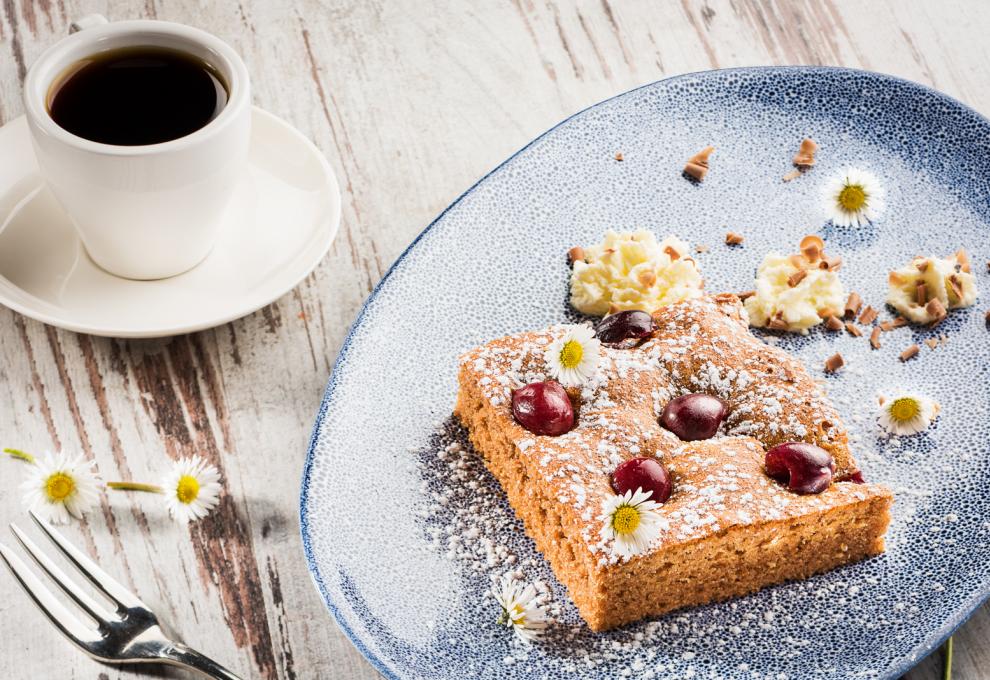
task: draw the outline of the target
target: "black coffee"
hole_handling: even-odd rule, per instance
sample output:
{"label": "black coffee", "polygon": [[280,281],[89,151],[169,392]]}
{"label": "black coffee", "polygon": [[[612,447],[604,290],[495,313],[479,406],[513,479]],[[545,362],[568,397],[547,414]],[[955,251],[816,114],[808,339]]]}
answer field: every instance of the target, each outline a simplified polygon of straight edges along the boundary
{"label": "black coffee", "polygon": [[154,144],[177,139],[200,129],[216,117],[225,106],[228,96],[227,86],[215,68],[194,56],[176,50],[154,47],[134,47],[114,50],[98,54],[77,63],[52,85],[48,98],[50,115],[59,126],[80,137],[100,143],[131,146]]}

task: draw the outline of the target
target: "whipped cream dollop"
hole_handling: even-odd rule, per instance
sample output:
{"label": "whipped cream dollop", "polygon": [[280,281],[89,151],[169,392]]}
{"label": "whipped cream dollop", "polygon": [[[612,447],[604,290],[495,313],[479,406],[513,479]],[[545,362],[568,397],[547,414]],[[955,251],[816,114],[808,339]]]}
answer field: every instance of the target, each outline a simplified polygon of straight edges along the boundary
{"label": "whipped cream dollop", "polygon": [[911,322],[921,324],[937,321],[944,317],[946,310],[974,305],[977,294],[976,280],[971,270],[968,256],[963,249],[955,254],[944,258],[932,257],[916,257],[908,264],[889,273],[889,285],[887,302]]}
{"label": "whipped cream dollop", "polygon": [[618,311],[638,309],[651,313],[662,306],[701,296],[703,287],[703,279],[694,258],[687,256],[691,248],[683,241],[671,235],[658,243],[653,233],[643,230],[632,232],[617,232],[609,230],[606,234],[603,242],[580,250],[580,257],[574,259],[570,285],[570,302],[575,309],[589,315],[601,316]]}
{"label": "whipped cream dollop", "polygon": [[754,293],[745,299],[744,304],[749,316],[751,326],[764,327],[806,334],[810,328],[832,315],[841,317],[845,299],[845,290],[838,275],[839,259],[825,257],[824,245],[819,237],[810,236],[801,241],[801,253],[790,255],[771,253],[765,256],[757,271]]}

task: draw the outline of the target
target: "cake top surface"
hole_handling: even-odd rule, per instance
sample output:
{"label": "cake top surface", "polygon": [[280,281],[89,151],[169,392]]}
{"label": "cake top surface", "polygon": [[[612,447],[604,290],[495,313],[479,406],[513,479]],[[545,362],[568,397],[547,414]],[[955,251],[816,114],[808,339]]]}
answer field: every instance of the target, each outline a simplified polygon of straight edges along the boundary
{"label": "cake top surface", "polygon": [[[845,428],[818,384],[808,374],[802,364],[779,349],[764,344],[748,332],[746,315],[737,297],[728,295],[684,301],[660,309],[654,316],[659,330],[639,347],[624,349],[603,346],[597,372],[585,386],[568,390],[578,405],[575,428],[560,436],[538,436],[521,427],[512,416],[512,391],[529,383],[548,379],[543,356],[547,346],[566,329],[560,327],[508,336],[475,348],[461,357],[462,379],[475,384],[498,416],[498,424],[551,494],[580,527],[587,546],[605,564],[620,559],[599,536],[601,498],[611,494],[610,475],[622,461],[638,456],[655,456],[663,462],[674,479],[674,493],[659,511],[666,525],[651,549],[698,538],[735,525],[784,519],[886,492],[882,487],[841,482],[816,497],[796,495],[763,474],[764,449],[786,441],[806,441],[827,449],[835,459],[837,479],[857,469],[849,452]],[[723,431],[709,441],[684,443],[657,421],[667,402],[680,394],[703,392],[724,398],[730,407]]]}

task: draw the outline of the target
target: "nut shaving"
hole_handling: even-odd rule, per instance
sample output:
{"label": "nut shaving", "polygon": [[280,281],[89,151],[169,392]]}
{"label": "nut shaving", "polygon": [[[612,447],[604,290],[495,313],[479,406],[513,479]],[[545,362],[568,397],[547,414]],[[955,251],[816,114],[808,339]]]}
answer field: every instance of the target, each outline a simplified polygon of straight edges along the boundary
{"label": "nut shaving", "polygon": [[707,146],[701,151],[690,158],[684,168],[683,173],[689,178],[697,182],[703,181],[709,169],[709,158],[714,150],[714,146]]}
{"label": "nut shaving", "polygon": [[824,369],[826,373],[833,373],[845,365],[844,360],[840,353],[836,353],[828,358],[825,362]]}
{"label": "nut shaving", "polygon": [[870,336],[870,343],[873,349],[880,349],[881,346],[880,341],[880,336],[882,331],[879,326],[874,328]]}
{"label": "nut shaving", "polygon": [[899,359],[904,362],[916,356],[920,352],[920,348],[917,344],[913,344],[908,347],[899,355]]}
{"label": "nut shaving", "polygon": [[878,314],[876,310],[870,306],[866,306],[859,315],[858,323],[865,325],[870,324],[877,319]]}
{"label": "nut shaving", "polygon": [[852,292],[849,296],[845,305],[844,311],[846,317],[853,317],[857,316],[864,303],[858,293]]}

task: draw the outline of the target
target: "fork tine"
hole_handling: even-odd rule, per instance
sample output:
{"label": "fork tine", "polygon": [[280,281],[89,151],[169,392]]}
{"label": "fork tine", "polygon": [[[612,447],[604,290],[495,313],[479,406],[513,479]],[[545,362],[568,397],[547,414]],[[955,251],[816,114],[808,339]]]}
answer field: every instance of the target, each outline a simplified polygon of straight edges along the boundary
{"label": "fork tine", "polygon": [[17,540],[43,571],[47,573],[60,589],[67,595],[89,616],[98,624],[102,624],[110,619],[110,614],[62,571],[56,563],[46,555],[15,525],[11,523],[10,528]]}
{"label": "fork tine", "polygon": [[139,599],[123,586],[107,574],[93,561],[58,532],[49,526],[34,513],[29,511],[31,517],[35,523],[60,550],[79,572],[85,577],[99,590],[121,607],[126,608],[140,608],[149,609]]}
{"label": "fork tine", "polygon": [[99,634],[94,630],[87,627],[54,596],[27,567],[24,562],[5,546],[0,543],[0,556],[16,579],[35,603],[61,632],[77,645],[84,646],[99,640]]}

